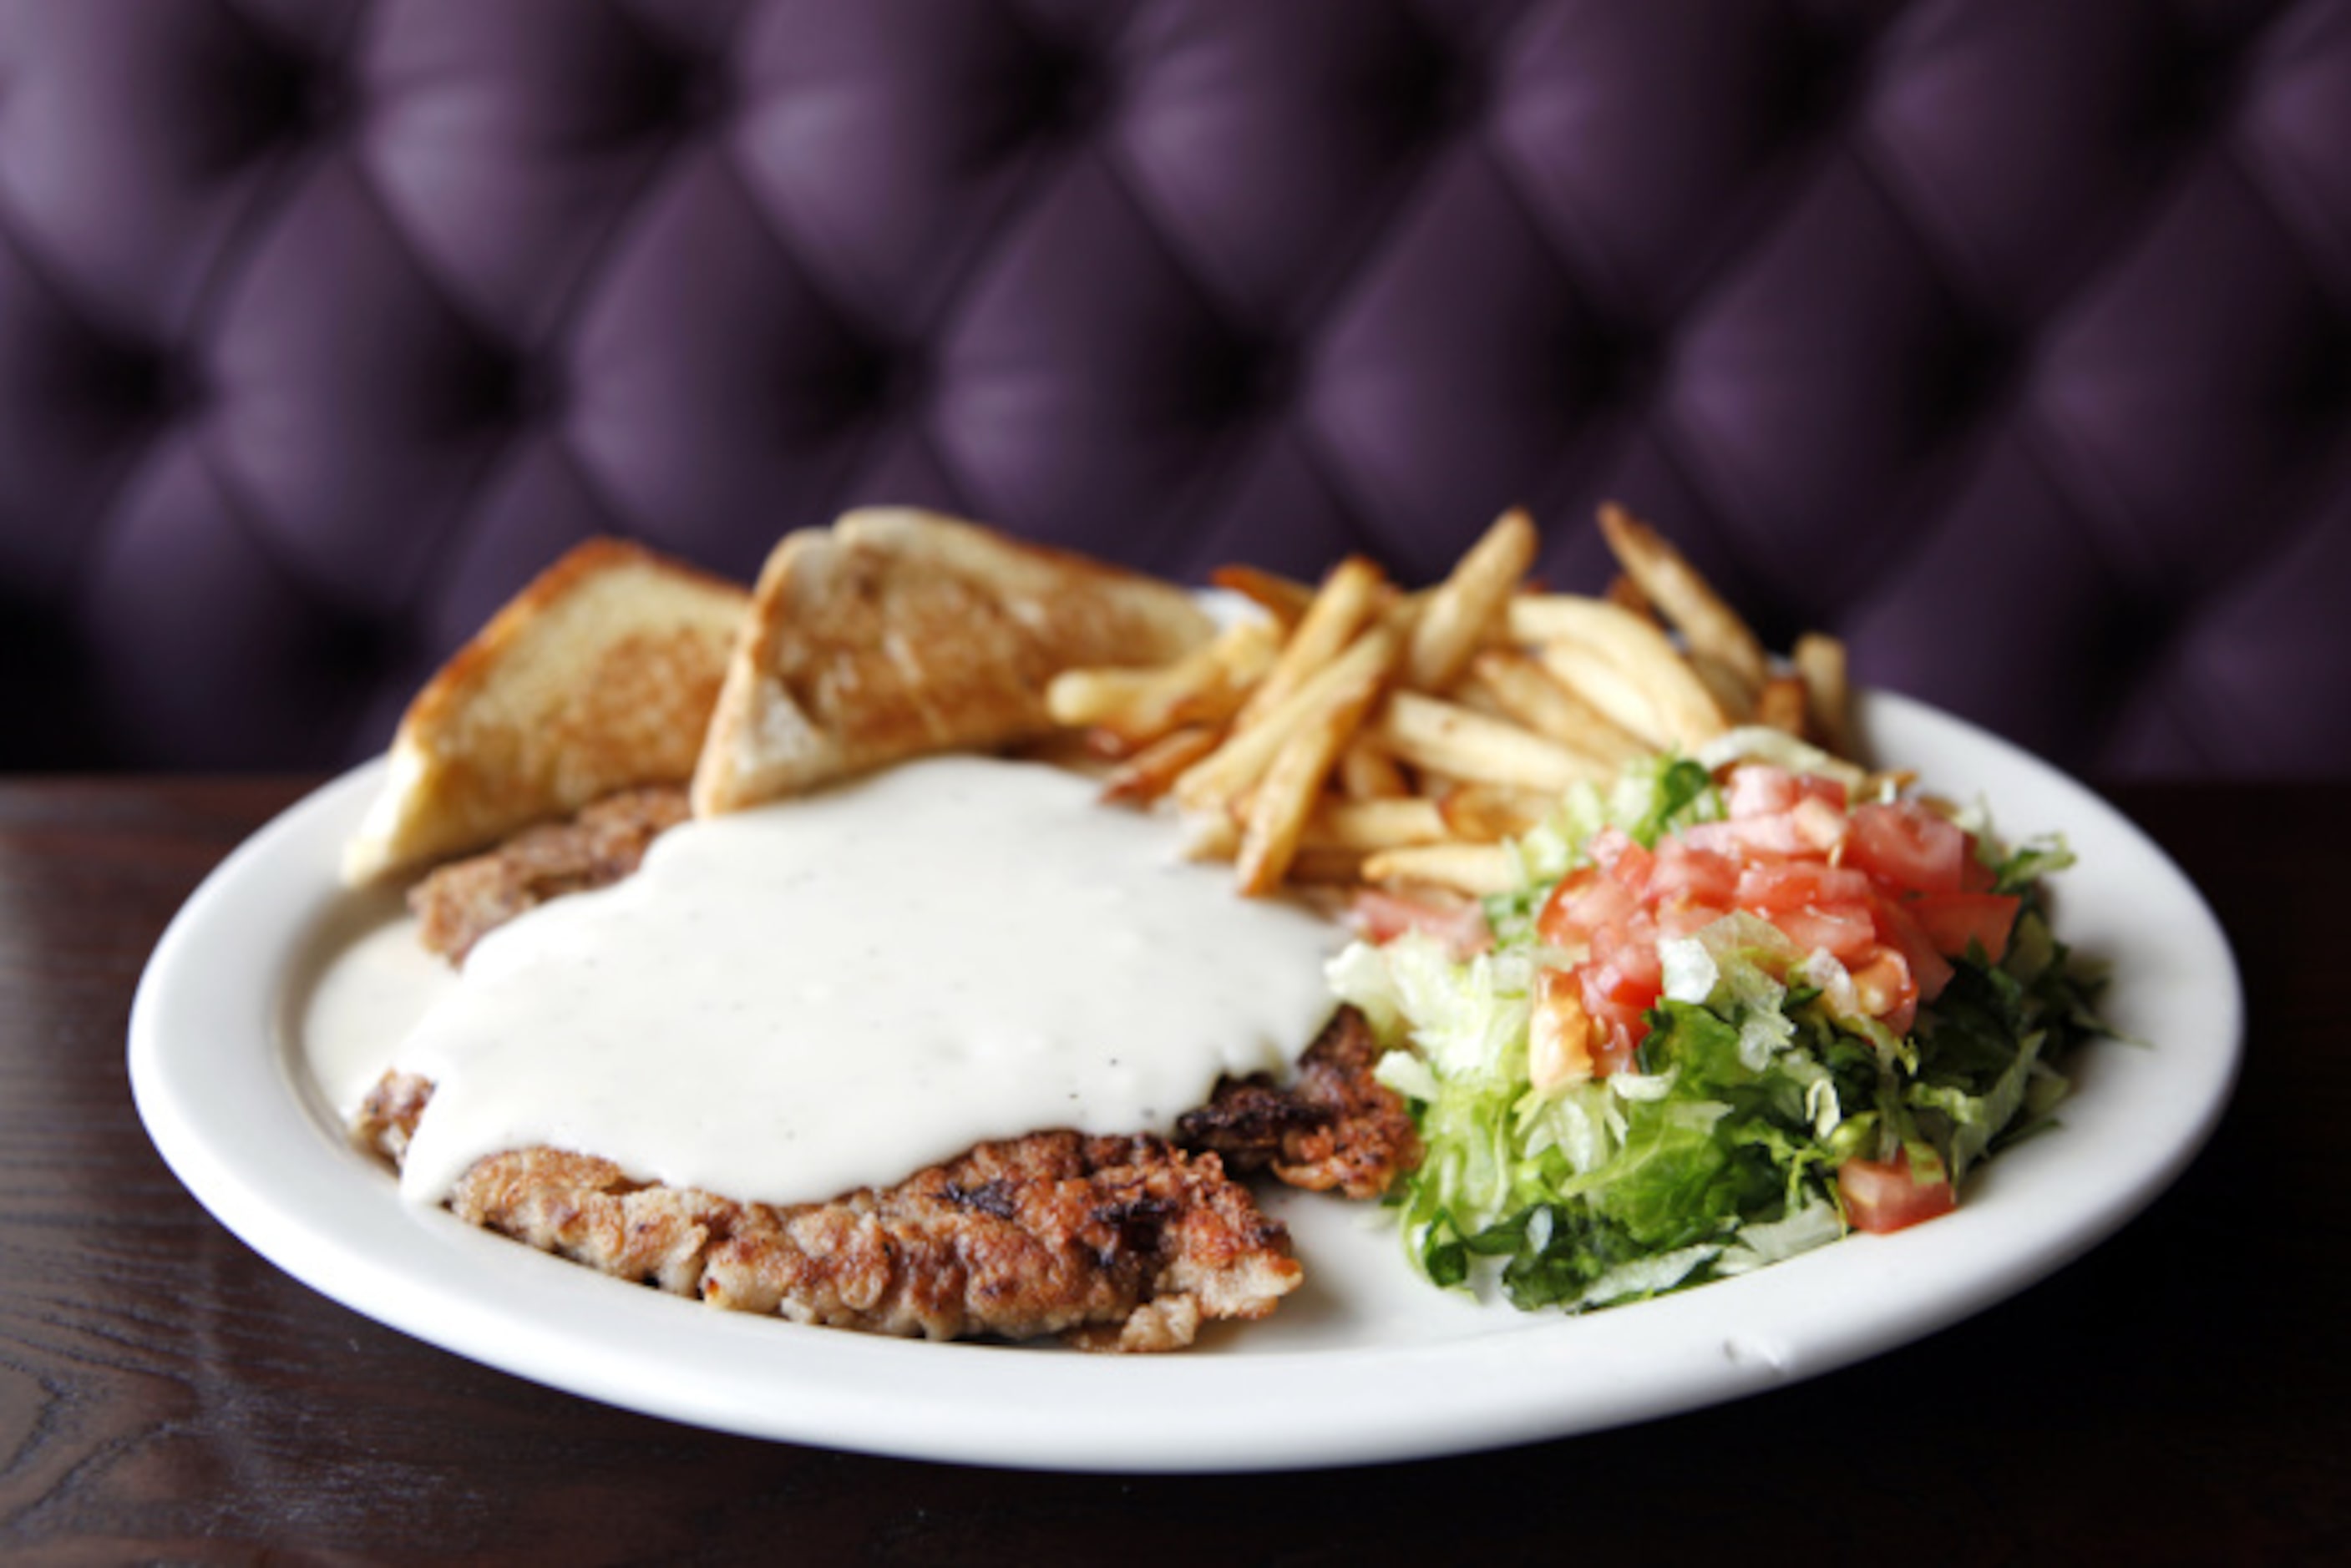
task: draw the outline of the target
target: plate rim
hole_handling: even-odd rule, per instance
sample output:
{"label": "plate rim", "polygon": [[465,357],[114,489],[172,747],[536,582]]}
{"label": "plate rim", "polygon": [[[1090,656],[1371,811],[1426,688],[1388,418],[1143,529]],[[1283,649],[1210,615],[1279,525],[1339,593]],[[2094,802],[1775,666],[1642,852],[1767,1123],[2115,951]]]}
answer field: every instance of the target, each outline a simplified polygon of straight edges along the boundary
{"label": "plate rim", "polygon": [[[2168,932],[2202,961],[2203,1038],[2158,1069],[2189,1089],[2122,1179],[2068,1206],[2062,1224],[1977,1201],[1919,1231],[1837,1245],[1768,1271],[1598,1314],[1512,1314],[1474,1335],[1416,1344],[1113,1358],[894,1340],[715,1312],[694,1302],[636,1289],[398,1200],[388,1175],[342,1142],[297,1065],[285,989],[322,922],[347,898],[329,853],[376,789],[384,761],[363,763],[302,797],[241,843],[190,895],[150,957],[132,1002],[128,1045],[131,1087],[142,1125],[177,1179],[225,1226],[281,1271],[362,1315],[475,1362],[619,1407],[746,1436],[901,1457],[1019,1468],[1140,1473],[1280,1469],[1437,1457],[1605,1428],[1712,1405],[1827,1372],[1920,1338],[2030,1286],[2104,1240],[2168,1189],[2209,1139],[2233,1092],[2244,1042],[2242,981],[2224,929],[2186,873],[2142,829],[2076,780],[1978,726],[1905,696],[1865,693],[1863,724],[1938,728],[1998,774],[2025,776],[2104,838],[2128,845],[2159,883]],[[2053,1137],[2034,1140],[1984,1170],[1990,1183],[2029,1163],[2077,1164]],[[1443,1377],[1447,1399],[1413,1402],[1376,1373]],[[1823,1286],[1800,1314],[1791,1275]]]}

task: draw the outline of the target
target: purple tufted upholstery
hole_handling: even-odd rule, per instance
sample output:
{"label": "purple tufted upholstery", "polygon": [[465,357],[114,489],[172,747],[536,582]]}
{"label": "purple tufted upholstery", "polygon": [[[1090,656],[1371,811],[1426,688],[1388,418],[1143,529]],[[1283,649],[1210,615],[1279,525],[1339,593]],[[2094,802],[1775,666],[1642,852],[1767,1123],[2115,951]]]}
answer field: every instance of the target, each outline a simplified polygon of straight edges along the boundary
{"label": "purple tufted upholstery", "polygon": [[0,7],[0,764],[315,765],[379,746],[413,683],[533,568],[587,533],[612,531],[745,575],[778,534],[866,500],[924,502],[1183,576],[1237,557],[1306,572],[1353,548],[1425,578],[1513,499],[1551,523],[1551,580],[1596,585],[1595,499],[1621,496],[1667,527],[1778,643],[1816,623],[1849,635],[1862,675],[1971,714],[2071,765],[2102,774],[2351,773],[2351,4],[1615,0],[16,0]]}

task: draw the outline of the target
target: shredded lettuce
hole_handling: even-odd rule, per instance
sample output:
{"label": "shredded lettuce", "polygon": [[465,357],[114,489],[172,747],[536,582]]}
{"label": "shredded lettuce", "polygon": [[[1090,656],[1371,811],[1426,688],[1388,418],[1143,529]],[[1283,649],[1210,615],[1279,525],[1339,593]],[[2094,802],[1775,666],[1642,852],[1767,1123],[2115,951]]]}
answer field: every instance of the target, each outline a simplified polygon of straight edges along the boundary
{"label": "shredded lettuce", "polygon": [[1804,952],[1764,919],[1736,912],[1659,948],[1665,984],[1630,1069],[1537,1091],[1528,1072],[1531,992],[1547,954],[1533,928],[1552,887],[1584,863],[1593,835],[1613,827],[1651,849],[1666,836],[1724,815],[1725,803],[1707,763],[1747,756],[1821,772],[1822,758],[1750,735],[1718,758],[1654,757],[1629,766],[1612,786],[1571,789],[1541,825],[1514,845],[1520,884],[1486,901],[1494,950],[1462,961],[1420,935],[1347,949],[1330,967],[1334,992],[1364,1011],[1386,1048],[1376,1075],[1410,1102],[1426,1149],[1423,1164],[1390,1195],[1415,1266],[1442,1286],[1490,1282],[1523,1308],[1594,1309],[1747,1272],[1839,1238],[1846,1228],[1834,1173],[1847,1158],[1886,1159],[1907,1149],[1917,1169],[1947,1168],[1953,1179],[2046,1118],[2065,1087],[2055,1064],[2098,1027],[2091,989],[2048,927],[2039,877],[2071,862],[2062,842],[2040,840],[2011,852],[1982,836],[2000,888],[2023,899],[2003,962],[1991,964],[1979,949],[1954,961],[1955,979],[1907,1037],[1863,1013],[1852,978],[1824,952]]}

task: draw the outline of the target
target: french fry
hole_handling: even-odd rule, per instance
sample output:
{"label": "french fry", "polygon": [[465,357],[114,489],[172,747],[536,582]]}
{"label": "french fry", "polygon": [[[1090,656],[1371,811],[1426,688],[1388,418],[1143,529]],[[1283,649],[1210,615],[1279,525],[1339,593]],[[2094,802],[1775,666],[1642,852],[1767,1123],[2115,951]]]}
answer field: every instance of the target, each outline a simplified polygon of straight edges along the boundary
{"label": "french fry", "polygon": [[1765,682],[1757,699],[1754,719],[1757,723],[1801,737],[1807,732],[1807,694],[1801,677],[1793,675],[1774,675]]}
{"label": "french fry", "polygon": [[1634,578],[1621,571],[1611,578],[1602,595],[1605,599],[1633,613],[1653,621],[1657,618],[1654,606]]}
{"label": "french fry", "polygon": [[1612,771],[1531,731],[1437,699],[1401,691],[1393,693],[1373,727],[1377,742],[1403,761],[1458,779],[1551,791],[1562,790],[1579,780],[1602,778]]}
{"label": "french fry", "polygon": [[1491,687],[1478,675],[1473,662],[1472,668],[1455,681],[1444,694],[1446,700],[1476,712],[1514,722],[1516,719]]}
{"label": "french fry", "polygon": [[1290,864],[1287,879],[1295,884],[1321,887],[1352,887],[1361,882],[1367,852],[1341,846],[1301,843]]}
{"label": "french fry", "polygon": [[1361,870],[1366,882],[1422,882],[1477,897],[1506,891],[1514,885],[1515,868],[1510,853],[1501,845],[1447,844],[1397,848],[1376,853],[1365,857]]}
{"label": "french fry", "polygon": [[1771,673],[1768,656],[1752,631],[1673,545],[1622,507],[1608,502],[1599,508],[1599,525],[1613,553],[1646,596],[1683,635],[1696,662],[1703,662],[1740,700],[1728,706],[1739,717],[1748,713]]}
{"label": "french fry", "polygon": [[1316,808],[1304,831],[1301,843],[1308,846],[1344,848],[1365,852],[1444,841],[1448,836],[1448,826],[1438,802],[1421,795],[1359,801],[1325,798]]}
{"label": "french fry", "polygon": [[1179,775],[1171,792],[1184,810],[1197,815],[1224,811],[1259,781],[1290,735],[1313,715],[1343,699],[1367,673],[1375,679],[1384,678],[1400,654],[1401,639],[1392,628],[1383,623],[1370,628],[1343,653],[1245,730],[1236,729],[1217,750]]}
{"label": "french fry", "polygon": [[1240,831],[1238,825],[1228,811],[1219,810],[1211,813],[1186,813],[1181,817],[1185,832],[1180,851],[1186,859],[1197,862],[1216,860],[1231,861],[1238,853]]}
{"label": "french fry", "polygon": [[1266,612],[1285,633],[1293,630],[1315,597],[1313,587],[1247,565],[1230,565],[1216,568],[1210,575],[1210,584],[1246,597]]}
{"label": "french fry", "polygon": [[1813,631],[1798,638],[1790,659],[1803,685],[1813,737],[1830,753],[1851,758],[1855,753],[1846,647],[1839,639]]}
{"label": "french fry", "polygon": [[1182,772],[1210,753],[1222,740],[1222,731],[1211,725],[1192,725],[1175,729],[1136,752],[1106,777],[1102,797],[1104,801],[1137,805],[1146,804],[1167,793]]}
{"label": "french fry", "polygon": [[1374,610],[1385,580],[1378,568],[1361,556],[1349,556],[1328,575],[1263,679],[1243,704],[1235,722],[1237,730],[1247,730],[1280,704],[1344,650]]}
{"label": "french fry", "polygon": [[1256,898],[1272,892],[1284,878],[1330,773],[1381,692],[1392,658],[1362,663],[1327,701],[1304,716],[1280,746],[1250,800],[1237,859],[1241,891]]}
{"label": "french fry", "polygon": [[1558,680],[1536,659],[1514,649],[1491,649],[1482,651],[1472,663],[1473,674],[1505,713],[1527,728],[1610,766],[1619,766],[1641,754],[1646,749],[1639,738],[1619,726]]}
{"label": "french fry", "polygon": [[1569,595],[1518,596],[1510,605],[1510,633],[1517,641],[1537,644],[1544,665],[1616,723],[1652,742],[1696,749],[1727,727],[1719,704],[1657,626],[1604,600]]}
{"label": "french fry", "polygon": [[1556,794],[1495,784],[1466,784],[1448,788],[1434,804],[1441,826],[1456,838],[1471,843],[1490,843],[1524,835],[1543,820],[1557,799]]}
{"label": "french fry", "polygon": [[1089,726],[1106,732],[1132,751],[1176,728],[1194,723],[1219,723],[1232,717],[1276,659],[1277,633],[1263,622],[1250,622],[1233,627],[1176,662],[1154,669],[1072,669],[1057,673],[1047,688],[1047,710],[1056,722],[1070,726]]}
{"label": "french fry", "polygon": [[1411,790],[1410,784],[1395,760],[1359,733],[1342,754],[1337,771],[1337,781],[1342,793],[1352,800],[1364,801],[1409,796]]}
{"label": "french fry", "polygon": [[1532,522],[1521,508],[1507,510],[1458,561],[1451,574],[1426,595],[1405,663],[1405,682],[1415,690],[1439,693],[1449,688],[1487,638],[1501,609],[1533,563],[1539,541]]}

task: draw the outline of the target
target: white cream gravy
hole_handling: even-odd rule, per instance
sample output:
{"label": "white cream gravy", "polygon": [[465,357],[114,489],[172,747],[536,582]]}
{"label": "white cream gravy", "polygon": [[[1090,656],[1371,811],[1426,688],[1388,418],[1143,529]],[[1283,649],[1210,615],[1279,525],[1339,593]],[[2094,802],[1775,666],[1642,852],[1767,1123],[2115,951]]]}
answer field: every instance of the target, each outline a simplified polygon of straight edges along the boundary
{"label": "white cream gravy", "polygon": [[1226,1073],[1278,1072],[1306,1044],[1332,1008],[1322,967],[1344,935],[1301,907],[1237,895],[1228,870],[1183,863],[1173,824],[1099,805],[1088,780],[1040,765],[957,756],[914,763],[823,794],[675,828],[656,841],[639,873],[611,888],[556,900],[489,934],[392,1055],[437,1085],[404,1163],[403,1196],[435,1203],[478,1158],[534,1143],[598,1153],[643,1179],[774,1203],[821,1200],[858,1186],[890,1184],[983,1140],[1056,1127],[1102,1133],[1166,1129]]}

